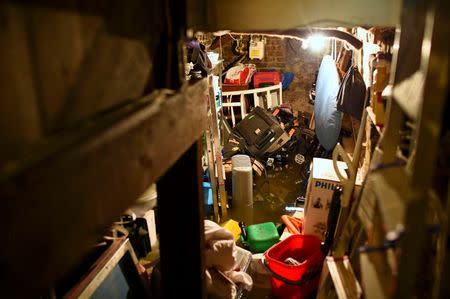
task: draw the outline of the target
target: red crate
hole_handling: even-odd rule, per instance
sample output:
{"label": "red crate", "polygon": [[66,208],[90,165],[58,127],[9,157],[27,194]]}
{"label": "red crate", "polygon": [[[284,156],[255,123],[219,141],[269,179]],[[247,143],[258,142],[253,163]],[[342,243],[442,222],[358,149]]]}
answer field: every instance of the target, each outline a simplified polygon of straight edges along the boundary
{"label": "red crate", "polygon": [[279,72],[256,72],[253,76],[253,82],[254,88],[256,88],[279,84],[281,81],[281,76]]}

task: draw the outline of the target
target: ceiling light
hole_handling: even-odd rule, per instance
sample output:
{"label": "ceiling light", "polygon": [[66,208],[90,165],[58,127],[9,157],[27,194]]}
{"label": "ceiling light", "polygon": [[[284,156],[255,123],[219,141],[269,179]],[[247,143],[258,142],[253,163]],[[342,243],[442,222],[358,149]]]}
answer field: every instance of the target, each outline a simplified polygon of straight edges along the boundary
{"label": "ceiling light", "polygon": [[312,35],[305,40],[303,41],[302,46],[303,49],[307,49],[308,48],[315,52],[319,52],[320,51],[324,48],[326,41],[326,37],[321,35]]}

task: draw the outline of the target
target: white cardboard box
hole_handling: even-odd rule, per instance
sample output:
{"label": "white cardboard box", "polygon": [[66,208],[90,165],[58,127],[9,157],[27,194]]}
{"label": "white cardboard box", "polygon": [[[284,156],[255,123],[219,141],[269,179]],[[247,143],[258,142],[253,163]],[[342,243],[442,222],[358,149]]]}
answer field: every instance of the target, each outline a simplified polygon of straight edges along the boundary
{"label": "white cardboard box", "polygon": [[[333,166],[333,162],[331,159],[313,158],[312,169],[306,193],[305,213],[304,224],[304,234],[309,234],[318,236],[323,241],[326,231],[328,214],[334,189],[338,186],[342,186],[337,176]],[[345,170],[347,167],[345,162],[338,161],[338,167],[342,174],[346,174]],[[361,180],[358,175],[355,183],[356,187],[361,185]]]}

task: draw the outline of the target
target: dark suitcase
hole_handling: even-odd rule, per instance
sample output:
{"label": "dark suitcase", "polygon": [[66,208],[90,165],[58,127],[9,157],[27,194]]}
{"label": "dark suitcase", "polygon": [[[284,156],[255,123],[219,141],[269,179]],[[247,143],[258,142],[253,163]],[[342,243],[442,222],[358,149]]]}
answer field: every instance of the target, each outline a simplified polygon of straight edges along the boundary
{"label": "dark suitcase", "polygon": [[254,157],[261,157],[265,154],[274,152],[283,146],[290,138],[290,137],[284,130],[276,118],[269,112],[260,107],[255,107],[244,119],[237,124],[235,128],[237,132],[242,138],[244,141],[246,150]]}

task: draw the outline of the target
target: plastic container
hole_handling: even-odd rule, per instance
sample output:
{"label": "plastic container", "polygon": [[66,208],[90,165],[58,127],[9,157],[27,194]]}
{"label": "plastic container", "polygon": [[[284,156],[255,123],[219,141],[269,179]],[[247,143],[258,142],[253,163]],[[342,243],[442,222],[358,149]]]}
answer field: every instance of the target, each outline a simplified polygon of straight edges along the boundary
{"label": "plastic container", "polygon": [[241,242],[247,245],[252,253],[260,253],[264,252],[268,249],[273,245],[279,241],[279,236],[278,231],[274,223],[270,222],[264,222],[266,223],[255,224],[251,225],[246,228],[247,236],[247,240],[243,240],[241,235]]}
{"label": "plastic container", "polygon": [[204,195],[204,203],[207,205],[213,205],[212,190],[211,184],[208,182],[204,182],[202,183]]}
{"label": "plastic container", "polygon": [[253,223],[253,172],[251,160],[248,155],[235,155],[231,158],[232,162],[232,206],[231,210],[234,219],[238,221],[242,221],[247,224]]}
{"label": "plastic container", "polygon": [[[275,298],[296,299],[301,299],[306,298],[312,294],[318,287],[324,256],[320,248],[321,241],[316,236],[295,234],[290,236],[267,250],[265,254],[265,261],[268,268],[272,274],[271,282],[272,290],[272,294]],[[285,261],[289,258],[294,259],[299,264],[286,263]]]}
{"label": "plastic container", "polygon": [[206,217],[211,220],[213,219],[214,213],[213,201],[212,188],[210,182],[203,182],[202,184],[203,188],[204,200],[204,205]]}
{"label": "plastic container", "polygon": [[234,239],[236,241],[238,241],[241,234],[241,230],[237,221],[231,219],[221,224],[222,227],[228,230],[233,233]]}

